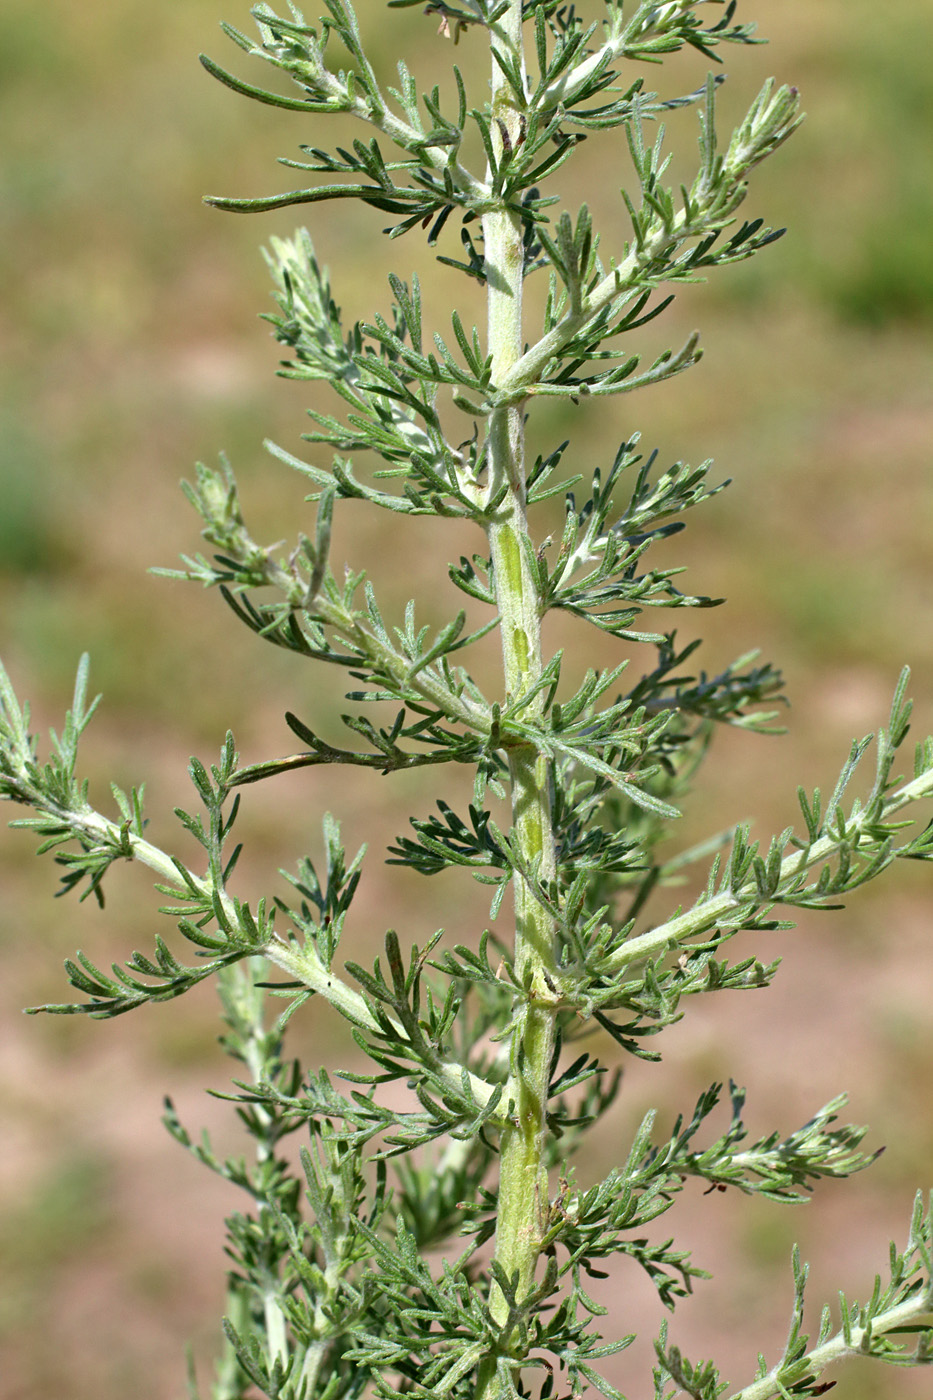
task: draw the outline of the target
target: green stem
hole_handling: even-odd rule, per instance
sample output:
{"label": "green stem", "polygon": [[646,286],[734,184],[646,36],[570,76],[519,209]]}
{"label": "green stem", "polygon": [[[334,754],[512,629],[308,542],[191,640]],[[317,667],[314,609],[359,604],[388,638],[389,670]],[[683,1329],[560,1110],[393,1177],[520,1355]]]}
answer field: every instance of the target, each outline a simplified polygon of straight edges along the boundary
{"label": "green stem", "polygon": [[[274,1077],[277,1051],[271,1048],[264,1024],[265,993],[260,983],[267,968],[264,958],[257,957],[238,965],[221,970],[218,975],[218,988],[224,1015],[241,1058],[248,1068],[251,1082],[257,1086]],[[284,1289],[275,1252],[267,1242],[264,1252],[262,1299],[265,1344],[270,1367],[277,1361],[287,1368],[290,1351]],[[275,1119],[261,1104],[254,1104],[251,1134],[254,1142],[258,1174],[274,1155],[276,1148]],[[274,1232],[274,1219],[268,1201],[260,1198],[256,1206],[260,1231],[266,1241],[270,1241]],[[234,1274],[228,1279],[228,1302],[235,1304],[243,1282]],[[243,1372],[234,1366],[232,1374],[237,1396],[242,1392]],[[251,1331],[254,1324],[250,1321],[246,1327]]]}
{"label": "green stem", "polygon": [[[495,1257],[507,1276],[517,1280],[518,1301],[531,1291],[549,1210],[545,1158],[548,1084],[555,1039],[553,923],[524,879],[515,874],[515,969],[525,997],[509,1047],[511,1070],[506,1097],[509,1117],[500,1135],[501,1163]],[[506,695],[515,697],[529,689],[542,674],[541,608],[530,566],[524,466],[524,424],[521,403],[496,406],[488,421],[486,446],[489,492],[507,488],[488,533],[501,630]],[[487,281],[488,341],[494,384],[508,376],[523,351],[522,316],[523,240],[520,220],[501,208],[484,216],[483,227]],[[511,750],[509,757],[513,819],[512,835],[525,868],[534,869],[544,883],[555,877],[555,859],[550,796],[550,762],[532,746]],[[492,116],[497,155],[520,140],[520,121],[514,94],[494,60],[492,70]],[[514,0],[491,34],[492,47],[522,65],[522,0]],[[504,1391],[492,1357],[480,1367],[476,1394],[484,1400],[494,1400]],[[492,1288],[492,1315],[504,1326],[510,1310],[500,1289]],[[529,718],[540,716],[540,703],[531,703]]]}

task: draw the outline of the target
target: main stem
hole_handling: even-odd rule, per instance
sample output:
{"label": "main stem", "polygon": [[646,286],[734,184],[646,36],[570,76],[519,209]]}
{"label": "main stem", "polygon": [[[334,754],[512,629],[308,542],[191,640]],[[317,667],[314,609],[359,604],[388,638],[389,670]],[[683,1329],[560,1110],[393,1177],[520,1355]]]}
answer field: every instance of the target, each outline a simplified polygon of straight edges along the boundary
{"label": "main stem", "polygon": [[[548,1212],[546,1157],[548,1084],[555,1041],[555,971],[552,920],[525,879],[515,873],[515,969],[523,997],[510,1046],[509,1116],[500,1138],[500,1177],[495,1259],[516,1286],[519,1303],[532,1289]],[[487,422],[486,459],[490,496],[505,486],[505,495],[487,529],[500,620],[506,696],[517,697],[535,684],[542,672],[541,617],[538,594],[529,565],[522,405],[515,404],[495,409]],[[483,221],[489,344],[493,383],[501,383],[523,353],[522,318],[523,242],[521,221],[505,209],[488,212]],[[538,880],[547,884],[555,875],[550,762],[533,745],[513,749],[509,756],[512,804],[512,836],[524,868],[536,872]],[[520,142],[521,131],[517,100],[495,60],[492,65],[492,124],[497,153]],[[517,63],[524,74],[521,0],[512,0],[508,10],[491,30],[491,46]],[[503,1393],[504,1379],[491,1359],[481,1366],[476,1396],[491,1400]],[[492,1315],[505,1327],[510,1307],[501,1289],[494,1285],[491,1298]],[[541,712],[539,699],[527,711],[529,719]]]}

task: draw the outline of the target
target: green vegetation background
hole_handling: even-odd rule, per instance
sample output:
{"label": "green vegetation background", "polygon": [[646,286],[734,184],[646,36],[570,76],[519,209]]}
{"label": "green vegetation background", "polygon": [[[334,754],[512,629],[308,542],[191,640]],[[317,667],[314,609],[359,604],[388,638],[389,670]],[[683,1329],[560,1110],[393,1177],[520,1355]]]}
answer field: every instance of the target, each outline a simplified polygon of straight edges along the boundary
{"label": "green vegetation background", "polygon": [[[274,540],[307,525],[301,485],[261,452],[266,434],[297,451],[308,391],[273,378],[278,355],[256,313],[270,305],[258,243],[299,223],[301,210],[241,220],[205,209],[202,193],[254,194],[287,187],[272,161],[304,141],[331,145],[335,131],[243,102],[202,74],[197,50],[238,65],[216,21],[250,26],[243,0],[141,6],[132,0],[51,0],[6,8],[0,58],[0,650],[41,725],[58,724],[82,649],[106,701],[85,749],[94,796],[106,804],[108,781],[147,781],[156,838],[175,840],[170,808],[186,799],[186,758],[214,756],[228,724],[250,758],[291,749],[281,713],[339,715],[337,681],[261,648],[214,598],[146,573],[196,545],[196,523],[176,487],[194,459],[229,452],[258,532]],[[928,0],[746,0],[772,46],[728,54],[723,121],[772,73],[801,87],[810,118],[791,145],[757,175],[747,210],[791,232],[756,262],[682,295],[657,336],[701,326],[708,355],[699,369],[656,391],[541,423],[542,443],[572,435],[585,468],[637,427],[665,460],[711,456],[734,482],[675,543],[693,589],[729,600],[696,620],[709,670],[757,644],[787,672],[789,736],[722,735],[684,819],[684,838],[752,815],[763,838],[793,819],[795,783],[831,783],[851,739],[882,721],[901,663],[913,665],[918,731],[933,724],[933,391],[933,180],[931,174],[933,4]],[[235,1145],[224,1106],[202,1092],[226,1083],[210,991],[113,1023],[20,1019],[19,1007],[65,996],[60,960],[79,945],[104,963],[150,943],[158,922],[145,874],[114,870],[106,909],[52,903],[54,868],[33,859],[27,835],[3,832],[0,849],[4,975],[0,1027],[0,1345],[3,1400],[164,1400],[184,1393],[183,1341],[209,1357],[222,1304],[222,1218],[235,1202],[158,1127],[162,1093],[170,1091],[190,1127],[216,1125],[221,1145]],[[786,959],[775,991],[698,1005],[668,1037],[665,1063],[630,1071],[627,1104],[633,1115],[657,1099],[675,1114],[714,1078],[747,1084],[751,1131],[790,1130],[842,1088],[888,1151],[871,1172],[800,1211],[720,1195],[689,1201],[682,1239],[718,1276],[678,1311],[673,1338],[719,1359],[737,1385],[749,1377],[759,1346],[773,1354],[786,1328],[793,1237],[813,1261],[813,1308],[840,1286],[866,1294],[892,1234],[905,1232],[914,1189],[932,1184],[933,872],[908,868],[871,887],[847,912],[815,919],[765,949]],[[328,804],[342,816],[348,844],[373,841],[353,949],[380,937],[386,917],[419,940],[439,922],[468,935],[485,916],[457,887],[384,870],[377,847],[433,797],[424,775],[359,783],[308,775],[248,793],[246,891],[269,890],[272,870],[317,847],[317,814]],[[320,206],[306,219],[350,317],[386,304],[385,272],[420,270],[439,302],[468,295],[457,276],[434,265],[417,239],[380,241],[378,212]],[[432,582],[448,557],[477,546],[452,528],[400,525],[348,508],[337,548],[400,602],[419,587],[449,603]],[[431,18],[365,0],[361,17],[390,70],[397,45],[431,83],[455,56]],[[608,249],[626,227],[616,189],[627,177],[624,151],[592,140],[566,186],[595,204]],[[929,1378],[867,1369],[839,1376],[847,1400],[926,1395]],[[621,1273],[608,1284],[618,1331],[659,1321],[641,1280]],[[341,1033],[326,1016],[297,1032],[303,1052],[330,1057]],[[581,1180],[626,1150],[620,1117],[587,1159]],[[647,75],[668,85],[702,81],[703,60]],[[692,149],[691,115],[672,122],[672,144]],[[455,57],[470,66],[470,34]]]}

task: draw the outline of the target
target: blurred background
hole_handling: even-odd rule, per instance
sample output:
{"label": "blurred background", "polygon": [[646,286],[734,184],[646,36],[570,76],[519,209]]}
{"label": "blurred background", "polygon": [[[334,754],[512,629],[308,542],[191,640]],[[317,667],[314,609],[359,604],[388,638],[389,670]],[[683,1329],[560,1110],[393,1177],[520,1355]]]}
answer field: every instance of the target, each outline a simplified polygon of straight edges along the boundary
{"label": "blurred background", "polygon": [[[40,732],[60,724],[82,650],[105,702],[84,743],[92,798],[107,810],[109,781],[146,784],[154,840],[186,853],[171,808],[188,800],[187,757],[214,758],[229,726],[247,760],[292,751],[284,710],[338,729],[341,681],[259,645],[214,596],[146,573],[198,547],[197,520],[177,489],[195,461],[229,453],[255,535],[270,542],[310,526],[302,481],[262,452],[264,436],[300,453],[305,408],[328,400],[274,376],[278,353],[257,313],[272,308],[259,244],[307,222],[348,319],[388,309],[387,271],[420,272],[445,326],[444,304],[480,315],[465,280],[435,264],[416,234],[389,244],[378,212],[326,205],[243,219],[206,209],[201,194],[259,195],[291,186],[273,158],[346,139],[343,128],[247,103],[211,80],[195,62],[200,49],[258,84],[267,78],[219,33],[219,19],[251,29],[243,0],[190,0],[182,6],[52,0],[5,9],[0,46],[0,653]],[[689,565],[686,588],[728,599],[725,608],[678,617],[680,638],[706,637],[698,662],[713,672],[753,646],[784,669],[792,705],[784,738],[723,733],[688,805],[678,841],[751,817],[763,840],[796,818],[796,783],[831,785],[853,739],[883,723],[901,665],[911,663],[917,735],[933,726],[933,391],[933,181],[931,173],[933,7],[928,0],[785,0],[777,7],[746,1],[740,18],[759,18],[771,46],[726,51],[721,123],[741,113],[768,74],[801,87],[809,119],[790,145],[755,174],[746,212],[791,232],[757,259],[686,291],[644,342],[647,353],[701,327],[708,354],[699,368],[661,388],[585,410],[543,410],[535,428],[538,449],[572,436],[569,464],[587,472],[637,428],[662,461],[716,459],[713,477],[735,483],[693,518],[670,558]],[[78,946],[105,965],[151,943],[162,922],[145,871],[113,870],[105,907],[52,902],[57,874],[22,832],[0,834],[4,974],[0,1026],[0,1392],[4,1400],[167,1400],[185,1393],[184,1345],[190,1341],[206,1384],[223,1302],[222,1220],[238,1201],[171,1141],[158,1122],[167,1093],[194,1135],[205,1125],[228,1151],[239,1141],[226,1106],[203,1091],[228,1084],[210,989],[111,1023],[20,1016],[21,1007],[68,997],[60,962]],[[750,1133],[790,1132],[841,1089],[885,1156],[851,1183],[829,1183],[802,1209],[696,1191],[663,1224],[717,1277],[677,1309],[670,1336],[694,1356],[714,1355],[735,1387],[751,1378],[759,1348],[773,1361],[788,1327],[793,1239],[812,1263],[811,1322],[839,1287],[864,1298],[893,1238],[905,1238],[913,1194],[933,1179],[933,871],[906,867],[864,890],[848,909],[758,940],[757,952],[785,963],[771,992],[698,1003],[667,1037],[665,1061],[628,1070],[623,1103],[581,1170],[581,1182],[625,1155],[632,1123],[657,1102],[662,1133],[712,1080],[746,1084]],[[243,894],[276,889],[275,870],[319,849],[319,813],[328,806],[342,818],[347,845],[372,844],[347,956],[372,956],[390,906],[399,931],[421,941],[438,925],[474,938],[487,912],[452,876],[430,881],[382,866],[379,850],[437,795],[423,775],[358,781],[308,774],[245,792]],[[404,525],[349,506],[342,511],[334,559],[371,570],[390,605],[427,591],[440,620],[455,599],[431,582],[481,541],[442,523]],[[481,44],[468,33],[455,52],[419,10],[388,13],[373,0],[360,10],[389,79],[398,52],[431,85],[456,61],[485,81]],[[616,190],[628,177],[621,140],[592,138],[563,187],[569,199],[590,198],[608,256],[627,227]],[[632,1398],[643,1396],[660,1309],[640,1277],[623,1271],[607,1285],[607,1335],[649,1328],[612,1374]],[[930,1379],[865,1364],[834,1376],[848,1400],[926,1396]],[[294,1049],[312,1059],[355,1049],[323,1008],[294,1029]],[[646,76],[666,93],[703,82],[707,60],[695,55]],[[669,126],[677,174],[691,169],[696,116],[686,112]],[[614,660],[596,632],[573,631],[580,665]]]}

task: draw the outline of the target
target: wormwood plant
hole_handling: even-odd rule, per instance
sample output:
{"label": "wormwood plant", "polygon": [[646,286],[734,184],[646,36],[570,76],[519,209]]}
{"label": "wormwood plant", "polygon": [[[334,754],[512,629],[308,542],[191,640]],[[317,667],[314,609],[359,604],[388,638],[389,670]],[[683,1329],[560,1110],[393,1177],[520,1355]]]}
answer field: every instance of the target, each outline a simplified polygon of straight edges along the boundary
{"label": "wormwood plant", "polygon": [[[619,1255],[643,1267],[669,1310],[704,1273],[687,1254],[645,1227],[670,1209],[688,1178],[786,1203],[800,1200],[821,1177],[843,1177],[868,1165],[861,1128],[839,1124],[840,1096],[794,1133],[747,1142],[741,1089],[730,1086],[731,1120],[718,1136],[707,1122],[723,1091],[714,1083],[666,1134],[648,1113],[602,1181],[572,1163],[594,1124],[613,1109],[620,1081],[595,1059],[590,1032],[601,1029],[627,1055],[658,1059],[657,1038],[696,994],[767,987],[778,964],[723,956],[735,933],[790,928],[795,909],[828,909],[899,859],[933,859],[933,827],[911,828],[911,805],[933,796],[933,740],[920,744],[907,777],[900,767],[910,708],[901,677],[887,724],[874,738],[875,765],[867,796],[846,795],[870,740],[854,744],[830,798],[799,789],[801,821],[760,846],[742,826],[673,857],[659,853],[717,724],[767,730],[781,676],[747,655],[715,675],[697,671],[663,611],[711,605],[676,588],[677,569],[648,563],[653,546],[683,528],[681,516],[715,495],[706,464],[665,466],[630,433],[607,468],[563,444],[532,460],[525,450],[526,419],[543,397],[584,401],[658,384],[698,362],[697,337],[645,364],[631,347],[682,285],[757,254],[780,235],[739,215],[750,173],[799,123],[797,91],[768,81],[727,141],[716,136],[716,76],[674,99],[647,90],[645,66],[686,48],[717,63],[722,45],[758,42],[732,0],[615,4],[594,24],[557,0],[462,0],[429,6],[449,41],[490,47],[490,87],[471,96],[457,67],[449,94],[421,93],[404,62],[395,87],[382,86],[348,0],[331,0],[318,23],[257,5],[258,40],[224,26],[238,47],[293,80],[286,95],[251,84],[204,58],[206,69],[237,93],[300,115],[312,141],[328,113],[356,118],[360,134],[347,148],[300,147],[308,186],[265,199],[208,201],[236,211],[351,198],[378,211],[393,238],[424,233],[443,267],[483,285],[488,322],[473,329],[452,309],[449,334],[425,335],[420,285],[392,275],[387,309],[346,327],[307,232],[271,243],[277,312],[269,317],[290,378],[331,382],[336,414],[315,413],[305,458],[269,449],[308,481],[315,524],[290,547],[263,545],[249,533],[230,467],[200,468],[188,494],[214,554],[189,558],[175,575],[218,589],[236,617],[266,642],[350,675],[345,748],[289,712],[299,751],[281,759],[243,764],[229,733],[214,765],[191,759],[194,806],[176,815],[204,852],[193,865],[148,841],[140,792],[113,789],[116,815],[99,813],[77,773],[77,744],[93,712],[82,660],[71,710],[43,760],[5,674],[2,681],[2,790],[62,868],[64,889],[98,896],[114,861],[149,865],[180,937],[103,971],[80,952],[65,968],[81,1002],[39,1009],[111,1018],[215,979],[236,1080],[231,1098],[252,1142],[252,1157],[221,1159],[167,1110],[168,1130],[206,1166],[243,1188],[245,1207],[228,1221],[227,1341],[211,1392],[219,1400],[256,1394],[300,1400],[400,1394],[484,1400],[618,1391],[603,1375],[605,1359],[634,1340],[608,1336],[588,1280]],[[384,955],[365,968],[340,941],[361,876],[361,853],[348,858],[336,819],[323,817],[324,860],[285,874],[292,891],[249,902],[237,892],[235,827],[241,788],[291,770],[344,763],[385,775],[423,765],[461,764],[474,776],[466,811],[441,798],[389,850],[389,860],[428,875],[456,866],[491,887],[495,928],[454,947],[439,932],[411,947],[389,930]],[[821,1394],[827,1365],[857,1353],[904,1365],[933,1356],[932,1218],[918,1197],[907,1239],[867,1300],[824,1309],[814,1337],[804,1327],[805,1268],[794,1258],[795,1304],[785,1351],[733,1390],[710,1360],[689,1361],[662,1330],[644,1396],[748,1400]],[[328,559],[333,514],[371,509],[475,524],[479,552],[450,566],[449,582],[470,601],[439,629],[387,614],[363,572],[336,573]],[[615,168],[628,159],[627,224],[600,242],[587,208],[565,213],[547,184],[587,136],[604,140]],[[349,1023],[369,1069],[307,1068],[286,1058],[286,1026],[316,994]],[[580,679],[542,646],[542,621],[555,609],[591,624],[594,666]],[[663,115],[677,107],[696,108],[700,158],[690,185],[668,186]],[[470,647],[493,628],[501,639],[502,681],[483,690],[462,663]],[[691,866],[704,873],[698,897],[683,907],[664,891]],[[548,284],[535,309],[522,310],[525,279]],[[563,529],[547,534],[548,509],[563,500]],[[368,17],[382,44],[391,20],[376,10]],[[297,1131],[301,1165],[282,1146]]]}

